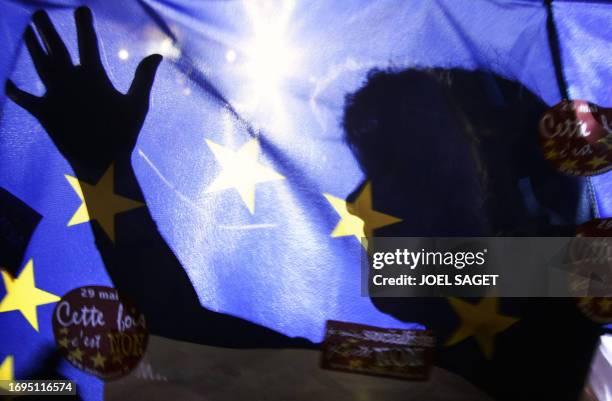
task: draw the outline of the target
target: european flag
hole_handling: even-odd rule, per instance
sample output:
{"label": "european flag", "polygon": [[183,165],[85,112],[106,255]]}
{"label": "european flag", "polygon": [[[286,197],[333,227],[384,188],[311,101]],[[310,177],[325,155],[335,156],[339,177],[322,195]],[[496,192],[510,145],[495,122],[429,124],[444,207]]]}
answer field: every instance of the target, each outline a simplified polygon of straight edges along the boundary
{"label": "european flag", "polygon": [[[149,110],[130,159],[135,176],[117,175],[125,166],[112,164],[90,177],[78,174],[35,118],[0,93],[0,187],[32,211],[22,227],[27,236],[19,265],[3,271],[0,289],[0,379],[37,377],[47,366],[76,381],[83,400],[102,400],[104,383],[56,358],[51,322],[54,304],[68,291],[88,284],[113,286],[133,296],[148,317],[152,334],[214,346],[311,348],[322,340],[326,320],[348,321],[382,327],[415,328],[438,325],[440,365],[484,387],[490,394],[502,397],[510,375],[545,372],[543,386],[554,386],[555,401],[575,396],[587,369],[600,328],[584,319],[574,304],[532,306],[495,299],[476,300],[440,299],[426,305],[374,300],[361,295],[360,260],[363,250],[360,238],[377,233],[396,235],[461,235],[449,228],[467,225],[459,208],[451,225],[434,227],[429,205],[406,187],[387,186],[365,174],[367,162],[346,138],[348,104],[375,75],[410,69],[434,70],[441,75],[477,77],[493,111],[506,106],[511,96],[530,101],[531,112],[542,111],[562,100],[548,38],[546,5],[537,0],[273,0],[213,1],[163,0],[82,1],[70,0],[1,0],[1,34],[0,82],[9,78],[21,89],[39,97],[46,92],[24,43],[23,33],[34,11],[45,8],[74,60],[80,59],[73,11],[84,4],[93,10],[102,65],[117,91],[128,93],[139,61],[153,53],[164,56],[151,89]],[[602,1],[555,1],[553,5],[563,69],[570,97],[612,106],[612,29],[612,5]],[[538,212],[557,225],[579,224],[593,217],[608,217],[612,212],[612,188],[609,173],[568,183],[562,179],[539,195]],[[427,162],[427,152],[442,142],[443,120],[435,115],[436,101],[429,92],[412,91],[422,110],[407,110],[441,125],[426,125],[421,139],[405,139],[406,155]],[[391,142],[376,140],[366,148],[376,150],[378,162],[399,151]],[[524,365],[510,354],[518,344],[526,344]],[[386,202],[377,201],[376,186],[387,190]],[[451,196],[442,192],[431,195],[438,201]],[[461,197],[465,188],[454,182]]]}

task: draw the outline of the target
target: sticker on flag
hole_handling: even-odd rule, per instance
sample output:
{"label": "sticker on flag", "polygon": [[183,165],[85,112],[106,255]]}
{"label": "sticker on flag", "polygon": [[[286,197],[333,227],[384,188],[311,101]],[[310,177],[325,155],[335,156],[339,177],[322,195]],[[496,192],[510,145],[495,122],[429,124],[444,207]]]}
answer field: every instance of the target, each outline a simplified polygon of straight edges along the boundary
{"label": "sticker on flag", "polygon": [[612,125],[612,110],[583,100],[574,100],[572,101],[563,101],[547,111],[540,121],[540,144],[545,157],[558,170],[567,174],[577,176],[591,176],[605,173],[612,169]]}
{"label": "sticker on flag", "polygon": [[130,373],[139,363],[146,350],[148,338],[148,331],[144,315],[140,312],[132,301],[119,294],[114,288],[102,286],[87,286],[74,289],[64,295],[55,307],[53,322],[53,330],[58,348],[70,363],[79,369],[105,380],[115,379]]}
{"label": "sticker on flag", "polygon": [[431,331],[419,330],[388,329],[353,323],[334,321],[328,321],[324,340],[321,367],[327,369],[391,377],[412,380],[428,380],[433,362],[435,339]]}

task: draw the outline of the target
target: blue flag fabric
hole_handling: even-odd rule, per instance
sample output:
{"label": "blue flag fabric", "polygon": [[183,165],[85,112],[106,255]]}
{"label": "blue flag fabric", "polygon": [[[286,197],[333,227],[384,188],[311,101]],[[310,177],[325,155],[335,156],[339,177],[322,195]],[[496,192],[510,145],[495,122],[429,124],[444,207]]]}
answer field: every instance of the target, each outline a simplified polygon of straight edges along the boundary
{"label": "blue flag fabric", "polygon": [[[117,89],[126,91],[141,58],[155,52],[165,56],[153,87],[150,110],[132,159],[148,206],[164,238],[180,260],[204,307],[239,317],[289,335],[320,341],[328,318],[388,327],[418,327],[393,318],[377,309],[368,298],[360,296],[360,244],[355,235],[335,231],[343,216],[335,200],[345,200],[365,178],[344,140],[341,125],[345,94],[358,90],[371,68],[441,67],[484,70],[521,83],[550,106],[561,100],[546,35],[546,11],[541,1],[457,0],[301,1],[201,1],[174,0],[106,1],[30,1],[2,0],[0,16],[3,55],[0,59],[0,82],[11,77],[19,87],[39,95],[44,91],[23,44],[22,33],[35,9],[46,8],[76,61],[77,52],[72,10],[85,3],[94,11],[104,66]],[[74,174],[36,120],[1,94],[0,101],[0,185],[43,216],[32,238],[23,264],[32,259],[36,287],[60,297],[71,289],[88,284],[111,285],[88,224],[68,225],[82,202],[64,175]],[[560,1],[554,3],[565,73],[572,97],[612,106],[611,78],[612,6],[604,2]],[[12,355],[15,378],[25,377],[37,368],[42,354],[54,346],[51,324],[52,303],[37,308],[38,331],[17,310],[0,314],[0,363]],[[591,180],[598,214],[606,218],[612,211],[612,187],[607,173]],[[78,381],[84,400],[101,400],[101,382],[64,364],[61,372]],[[417,210],[405,219],[420,219]]]}

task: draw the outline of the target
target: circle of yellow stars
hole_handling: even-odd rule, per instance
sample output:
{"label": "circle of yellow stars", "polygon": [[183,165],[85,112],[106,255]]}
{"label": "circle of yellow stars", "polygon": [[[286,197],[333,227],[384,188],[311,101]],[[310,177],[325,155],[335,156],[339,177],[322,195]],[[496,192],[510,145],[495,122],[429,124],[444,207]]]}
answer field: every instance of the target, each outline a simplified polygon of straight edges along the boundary
{"label": "circle of yellow stars", "polygon": [[[255,194],[257,185],[266,182],[286,179],[285,177],[259,162],[260,148],[257,139],[252,139],[235,151],[209,140],[205,141],[222,169],[205,192],[212,193],[230,189],[235,190],[251,214],[255,214]],[[461,319],[462,324],[446,343],[447,346],[455,345],[471,337],[475,338],[485,357],[492,358],[495,335],[512,326],[518,319],[498,314],[498,298],[484,298],[479,304],[473,304],[451,297],[448,302]],[[327,193],[322,194],[340,218],[330,235],[333,238],[352,236],[360,242],[365,238],[372,238],[374,230],[403,221],[400,218],[375,210],[372,201],[372,183],[368,180],[352,202]],[[76,178],[67,176],[68,180],[83,202],[81,206],[70,221],[69,226],[92,220],[98,220],[111,239],[114,239],[113,215],[143,205],[137,202],[113,194],[113,171],[112,166],[95,186],[80,182]],[[104,363],[101,354],[94,363],[97,367]],[[81,356],[76,349],[73,358],[80,360]],[[85,204],[85,199],[92,205],[88,208]]]}

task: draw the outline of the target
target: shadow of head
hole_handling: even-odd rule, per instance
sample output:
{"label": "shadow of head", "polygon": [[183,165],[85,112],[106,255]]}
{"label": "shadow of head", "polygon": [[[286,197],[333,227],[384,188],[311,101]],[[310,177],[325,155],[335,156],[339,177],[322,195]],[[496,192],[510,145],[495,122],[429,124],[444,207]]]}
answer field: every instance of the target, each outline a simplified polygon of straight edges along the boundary
{"label": "shadow of head", "polygon": [[[538,142],[538,121],[547,107],[539,98],[522,85],[486,72],[454,69],[410,69],[401,71],[371,71],[362,88],[346,96],[343,124],[347,141],[371,185],[362,185],[349,196],[348,202],[370,206],[377,211],[403,218],[402,222],[384,226],[374,231],[374,236],[442,237],[447,236],[522,236],[573,235],[575,224],[590,218],[582,179],[563,175],[557,172],[542,158]],[[497,399],[523,399],[525,388],[542,388],[546,399],[568,399],[579,390],[597,334],[594,326],[579,315],[572,300],[545,300],[533,302],[527,298],[504,301],[504,314],[521,317],[521,323],[513,327],[512,335],[496,337],[495,359],[485,364],[473,340],[446,347],[445,342],[461,327],[462,321],[444,297],[382,298],[374,297],[371,302],[381,311],[403,321],[420,323],[433,330],[440,341],[436,357],[437,366],[460,372],[469,380],[482,386]],[[572,359],[580,362],[564,366],[547,364],[561,348],[572,353]],[[367,220],[373,213],[362,215],[359,208],[349,208],[350,212],[363,219],[368,233],[377,225]],[[507,378],[515,376],[520,371],[523,386],[508,386]],[[367,187],[372,193],[370,203],[361,201]],[[569,322],[561,332],[550,332],[560,322]],[[552,386],[556,396],[549,395]]]}
{"label": "shadow of head", "polygon": [[[522,85],[487,72],[434,68],[436,69],[374,70],[369,73],[365,83],[359,90],[346,96],[343,124],[346,140],[372,185],[374,208],[403,218],[404,222],[379,230],[376,235],[410,236],[524,235],[542,232],[542,225],[572,225],[580,208],[581,180],[556,173],[542,157],[537,143],[539,119],[547,107],[539,98]],[[358,188],[352,197],[360,193]]]}

